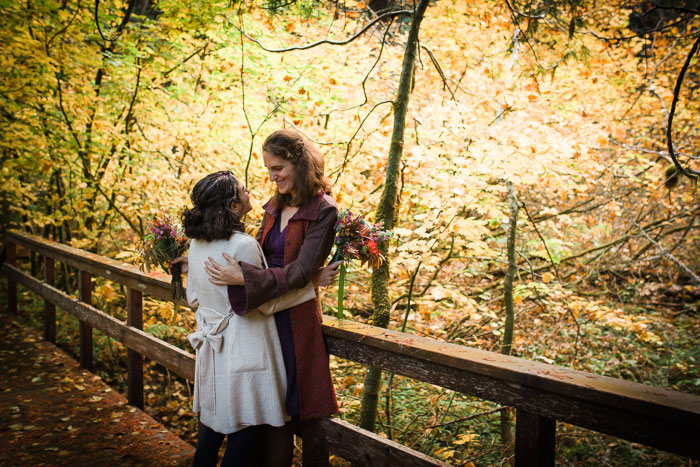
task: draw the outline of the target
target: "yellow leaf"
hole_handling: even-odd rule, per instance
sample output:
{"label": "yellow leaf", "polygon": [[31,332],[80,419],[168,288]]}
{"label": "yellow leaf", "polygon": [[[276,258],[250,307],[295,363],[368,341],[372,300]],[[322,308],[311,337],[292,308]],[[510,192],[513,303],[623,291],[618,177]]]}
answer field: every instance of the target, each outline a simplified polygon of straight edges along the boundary
{"label": "yellow leaf", "polygon": [[571,312],[574,318],[577,319],[578,319],[579,314],[581,307],[582,306],[578,303],[574,303],[571,307]]}
{"label": "yellow leaf", "polygon": [[364,388],[364,384],[362,383],[358,383],[355,387],[354,394],[355,396],[359,396],[362,392]]}

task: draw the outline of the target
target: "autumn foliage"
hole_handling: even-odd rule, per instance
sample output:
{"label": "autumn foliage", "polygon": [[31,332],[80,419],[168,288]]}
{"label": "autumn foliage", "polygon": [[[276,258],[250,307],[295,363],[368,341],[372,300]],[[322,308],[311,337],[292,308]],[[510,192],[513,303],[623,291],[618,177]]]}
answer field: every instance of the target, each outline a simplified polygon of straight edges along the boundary
{"label": "autumn foliage", "polygon": [[[506,183],[513,183],[521,206],[516,243],[514,355],[692,392],[700,391],[699,354],[694,342],[700,293],[700,205],[696,183],[673,167],[667,148],[667,122],[677,78],[700,31],[700,14],[693,9],[645,13],[648,3],[576,2],[559,12],[556,2],[542,2],[537,14],[525,12],[523,2],[441,0],[430,5],[421,26],[419,55],[409,106],[401,167],[399,205],[390,245],[392,328],[407,322],[407,331],[485,349],[497,349],[501,342],[508,211]],[[214,170],[230,169],[247,184],[255,203],[246,225],[254,232],[262,215],[260,206],[272,192],[260,153],[264,136],[281,127],[296,128],[321,148],[337,203],[372,220],[381,194],[391,131],[391,118],[406,31],[403,17],[380,21],[348,44],[301,47],[325,39],[343,42],[374,18],[363,2],[293,3],[281,9],[243,2],[138,1],[130,13],[125,1],[80,1],[2,2],[0,113],[0,208],[3,229],[16,228],[112,257],[136,262],[148,219],[162,210],[179,217],[195,181]],[[453,462],[497,462],[500,450],[493,448],[479,461],[477,448],[488,443],[490,423],[443,431],[416,428],[442,424],[456,409],[460,414],[491,410],[474,399],[400,381],[382,389],[383,408],[398,412],[381,433]],[[698,55],[693,57],[680,89],[673,124],[674,147],[683,166],[698,171]],[[185,312],[172,327],[169,304],[147,301],[149,331],[184,347],[183,335],[195,324]],[[343,417],[357,417],[362,370],[347,362],[333,361]],[[368,269],[349,265],[345,310],[360,321],[371,315]],[[96,285],[96,300],[117,315],[122,309],[121,296],[108,281]],[[604,442],[584,449],[576,433],[563,441],[573,459],[613,449]],[[329,288],[323,305],[333,314],[335,289]],[[164,412],[176,420],[184,403],[179,401]],[[426,413],[421,424],[408,413]],[[285,53],[264,50],[298,48]],[[629,454],[638,460],[652,454]]]}

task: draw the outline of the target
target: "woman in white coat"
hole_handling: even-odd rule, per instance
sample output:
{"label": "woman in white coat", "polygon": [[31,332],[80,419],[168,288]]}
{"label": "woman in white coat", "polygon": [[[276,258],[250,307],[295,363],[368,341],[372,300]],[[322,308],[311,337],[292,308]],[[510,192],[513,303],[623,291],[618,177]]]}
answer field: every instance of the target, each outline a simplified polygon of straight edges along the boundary
{"label": "woman in white coat", "polygon": [[223,259],[223,252],[238,260],[263,267],[265,262],[262,250],[254,238],[244,233],[241,217],[251,209],[248,192],[229,170],[208,175],[196,184],[191,194],[194,207],[183,212],[183,222],[186,235],[192,239],[188,256],[187,298],[191,305],[196,306],[197,331],[187,337],[196,351],[196,361],[193,410],[200,413],[201,430],[193,465],[200,466],[216,465],[219,449],[225,435],[229,437],[222,465],[244,465],[260,425],[283,426],[289,418],[285,411],[286,373],[279,339],[272,313],[314,299],[315,293],[312,283],[265,304],[255,312],[240,316],[232,311],[226,286],[214,285],[203,267],[207,258]]}

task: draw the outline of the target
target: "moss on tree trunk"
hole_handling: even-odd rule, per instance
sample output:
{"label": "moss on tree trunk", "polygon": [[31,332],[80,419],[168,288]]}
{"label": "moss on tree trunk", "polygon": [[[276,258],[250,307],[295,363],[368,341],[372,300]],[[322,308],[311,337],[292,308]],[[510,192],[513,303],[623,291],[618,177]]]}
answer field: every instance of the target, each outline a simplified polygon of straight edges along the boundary
{"label": "moss on tree trunk", "polygon": [[[400,162],[402,158],[406,116],[411,89],[418,44],[418,35],[422,19],[430,0],[420,0],[415,10],[407,40],[397,96],[394,102],[394,122],[388,158],[384,188],[376,216],[378,222],[383,222],[385,229],[393,229],[398,203],[398,186]],[[389,280],[389,267],[388,242],[382,241],[379,247],[386,260],[383,264],[373,270],[372,281],[372,301],[374,312],[372,318],[372,325],[386,328],[390,319]],[[363,428],[374,432],[379,391],[381,382],[381,369],[370,367],[365,378],[360,424]]]}

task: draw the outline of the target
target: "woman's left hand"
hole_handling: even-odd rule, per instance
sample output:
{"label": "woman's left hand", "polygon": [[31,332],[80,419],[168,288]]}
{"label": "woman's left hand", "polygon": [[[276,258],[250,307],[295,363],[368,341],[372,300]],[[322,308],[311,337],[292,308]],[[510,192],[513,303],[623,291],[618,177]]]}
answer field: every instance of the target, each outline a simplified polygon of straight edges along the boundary
{"label": "woman's left hand", "polygon": [[174,259],[169,264],[171,269],[176,264],[181,264],[181,272],[184,274],[188,273],[188,257],[186,256],[182,256]]}
{"label": "woman's left hand", "polygon": [[315,287],[325,287],[333,283],[339,272],[338,269],[343,260],[330,264],[325,267],[320,269],[318,273],[314,276],[313,281]]}
{"label": "woman's left hand", "polygon": [[242,270],[238,263],[225,253],[222,254],[228,263],[228,265],[219,265],[213,258],[209,257],[205,264],[205,270],[210,276],[209,280],[214,284],[219,285],[244,285],[244,279]]}

